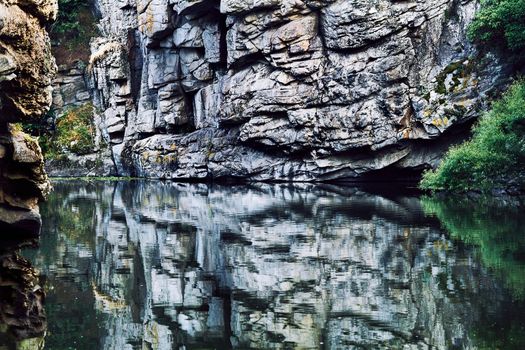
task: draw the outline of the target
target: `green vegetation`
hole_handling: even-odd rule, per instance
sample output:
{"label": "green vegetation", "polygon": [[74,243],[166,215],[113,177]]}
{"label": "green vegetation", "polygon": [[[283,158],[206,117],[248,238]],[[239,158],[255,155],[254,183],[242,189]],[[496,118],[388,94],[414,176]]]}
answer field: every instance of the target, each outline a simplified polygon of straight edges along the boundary
{"label": "green vegetation", "polygon": [[59,118],[56,123],[56,129],[55,140],[56,146],[69,152],[80,155],[93,152],[95,146],[94,139],[94,127],[93,122],[94,108],[91,103],[87,103],[79,107],[69,109],[66,113]]}
{"label": "green vegetation", "polygon": [[[424,190],[462,192],[474,190],[486,192],[495,189],[503,189],[510,188],[525,189],[525,80],[514,84],[499,102],[494,103],[492,110],[484,115],[474,129],[474,136],[472,140],[450,150],[437,170],[425,172],[420,185]],[[496,49],[510,53],[509,60],[519,64],[524,63],[525,51],[525,0],[483,0],[481,9],[468,29],[469,39],[485,50]],[[443,78],[457,68],[455,62],[438,77],[438,92],[447,93]]]}
{"label": "green vegetation", "polygon": [[468,31],[469,39],[483,47],[492,48],[501,48],[516,52],[525,49],[525,0],[484,0],[482,3],[482,9],[476,16]]}
{"label": "green vegetation", "polygon": [[51,32],[51,37],[53,41],[53,51],[59,65],[64,64],[71,64],[79,60],[85,62],[89,61],[90,49],[89,44],[91,38],[97,35],[96,20],[90,8],[90,1],[82,0],[59,0],[59,10],[57,20],[53,26]]}
{"label": "green vegetation", "polygon": [[482,198],[475,200],[458,196],[447,196],[446,198],[422,197],[422,204],[426,214],[437,217],[444,228],[448,231],[452,238],[477,247],[477,251],[484,266],[492,270],[495,275],[502,279],[514,297],[521,300],[525,299],[525,235],[525,216],[521,215],[523,207],[504,205],[488,198]]}
{"label": "green vegetation", "polygon": [[79,12],[88,5],[85,0],[59,0],[59,11],[55,25],[53,27],[53,33],[64,33],[73,32],[76,34],[82,33],[83,29],[79,22]]}
{"label": "green vegetation", "polygon": [[475,190],[484,192],[497,188],[506,188],[510,186],[525,188],[525,80],[514,84],[499,102],[494,103],[492,110],[484,115],[474,129],[473,139],[449,150],[438,169],[434,171],[429,171],[424,174],[420,186],[424,189],[435,191],[446,190],[456,192],[462,192]]}
{"label": "green vegetation", "polygon": [[50,159],[59,160],[64,157],[64,153],[70,153],[78,155],[88,154],[93,152],[95,148],[95,127],[93,123],[94,107],[91,103],[87,103],[77,107],[70,108],[61,116],[56,121],[54,129],[46,123],[17,125],[16,128],[23,128],[23,131],[33,136],[37,137],[45,158]]}

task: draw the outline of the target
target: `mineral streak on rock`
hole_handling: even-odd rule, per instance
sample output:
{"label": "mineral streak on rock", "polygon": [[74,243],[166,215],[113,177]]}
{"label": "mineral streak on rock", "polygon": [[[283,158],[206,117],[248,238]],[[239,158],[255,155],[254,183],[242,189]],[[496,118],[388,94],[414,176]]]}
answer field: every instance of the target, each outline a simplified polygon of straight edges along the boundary
{"label": "mineral streak on rock", "polygon": [[394,168],[417,170],[435,165],[449,145],[459,140],[456,131],[479,114],[488,92],[503,85],[507,76],[504,62],[496,56],[482,62],[466,38],[466,30],[478,6],[476,0],[424,0],[404,1],[382,0],[267,0],[263,1],[215,0],[182,1],[172,0],[97,0],[102,36],[92,42],[92,55],[89,67],[97,105],[101,110],[101,129],[109,144],[119,174],[164,178],[207,178],[236,177],[260,180],[338,180],[359,178],[375,171]]}
{"label": "mineral streak on rock", "polygon": [[55,61],[51,54],[49,39],[46,28],[56,18],[57,8],[57,0],[0,0],[0,231],[3,237],[7,235],[33,236],[39,233],[41,223],[38,211],[38,201],[46,196],[51,187],[44,169],[43,157],[37,141],[22,132],[20,128],[8,123],[29,122],[40,117],[48,110],[51,103],[51,83],[56,71]]}

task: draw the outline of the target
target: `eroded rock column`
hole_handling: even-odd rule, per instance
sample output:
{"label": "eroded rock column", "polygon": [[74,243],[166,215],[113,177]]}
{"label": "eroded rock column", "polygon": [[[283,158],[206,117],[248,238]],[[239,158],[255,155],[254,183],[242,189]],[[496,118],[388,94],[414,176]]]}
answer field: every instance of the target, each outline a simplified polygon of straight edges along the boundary
{"label": "eroded rock column", "polygon": [[55,20],[57,9],[57,0],[16,0],[14,1],[0,1],[0,228],[1,236],[9,235],[16,236],[27,235],[31,236],[38,235],[40,228],[40,217],[38,211],[38,202],[48,194],[50,187],[44,168],[42,154],[37,140],[24,133],[21,126],[13,123],[26,123],[37,120],[48,110],[51,103],[51,83],[56,70],[55,61],[51,54],[48,34],[45,27]]}

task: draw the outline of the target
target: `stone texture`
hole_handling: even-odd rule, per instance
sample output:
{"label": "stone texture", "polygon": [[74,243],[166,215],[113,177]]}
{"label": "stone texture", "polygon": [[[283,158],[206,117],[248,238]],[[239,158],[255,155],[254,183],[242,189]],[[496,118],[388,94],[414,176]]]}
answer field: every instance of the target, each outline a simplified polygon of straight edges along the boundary
{"label": "stone texture", "polygon": [[1,123],[38,118],[48,109],[51,102],[51,81],[56,71],[56,67],[50,50],[48,34],[44,25],[51,22],[56,17],[57,7],[57,0],[15,0],[13,1],[1,1],[0,6],[0,45],[2,53],[0,57],[0,100],[2,112],[0,118]]}
{"label": "stone texture", "polygon": [[[24,258],[17,252],[12,252],[21,248],[23,244],[10,245],[4,243],[0,251],[0,304],[0,347],[8,349],[43,349],[47,325],[44,309],[45,292],[40,282],[38,274],[29,261]],[[31,242],[24,242],[25,246]]]}
{"label": "stone texture", "polygon": [[16,127],[8,124],[12,122],[27,122],[40,117],[48,111],[51,103],[51,85],[56,69],[55,60],[51,55],[49,38],[45,28],[56,18],[57,0],[12,0],[8,1],[0,1],[0,225],[2,237],[11,235],[32,236],[39,234],[41,222],[37,203],[48,194],[51,187],[44,169],[43,157],[37,140],[25,134]]}
{"label": "stone texture", "polygon": [[59,67],[57,76],[53,81],[53,98],[51,107],[54,115],[59,118],[68,108],[82,105],[92,100],[90,92],[90,89],[85,76],[85,71],[83,67],[84,63],[78,63],[72,67],[64,66]]}
{"label": "stone texture", "polygon": [[[487,95],[505,86],[510,75],[504,60],[495,56],[482,60],[466,38],[466,29],[479,5],[476,0],[405,1],[325,0],[250,1],[222,0],[177,1],[173,0],[129,1],[98,0],[103,36],[92,43],[92,82],[96,104],[101,109],[104,131],[121,175],[136,175],[164,178],[200,178],[239,177],[263,180],[346,180],[359,178],[379,170],[397,168],[419,171],[437,164],[445,147],[461,139],[460,130],[487,105]],[[159,152],[170,157],[150,156]]]}

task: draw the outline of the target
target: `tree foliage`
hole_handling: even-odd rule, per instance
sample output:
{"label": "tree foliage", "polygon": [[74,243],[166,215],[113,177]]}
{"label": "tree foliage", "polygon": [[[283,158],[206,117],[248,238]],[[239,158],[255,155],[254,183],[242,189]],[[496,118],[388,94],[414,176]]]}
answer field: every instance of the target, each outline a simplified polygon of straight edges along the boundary
{"label": "tree foliage", "polygon": [[57,120],[56,125],[56,130],[55,141],[58,147],[75,154],[81,155],[93,152],[94,146],[94,127],[93,122],[94,108],[91,103],[87,103],[87,104],[77,107],[69,109],[66,113]]}
{"label": "tree foliage", "polygon": [[51,36],[53,44],[53,53],[59,65],[65,64],[70,65],[78,61],[88,62],[90,53],[90,42],[91,38],[97,35],[98,31],[96,23],[96,19],[92,11],[91,0],[59,0],[59,8],[57,20],[51,30]]}
{"label": "tree foliage", "polygon": [[525,49],[525,0],[486,0],[482,2],[482,8],[476,16],[468,31],[469,39],[485,47],[490,48],[498,47],[516,52]]}
{"label": "tree foliage", "polygon": [[59,0],[59,10],[58,14],[57,19],[53,28],[53,33],[59,33],[63,34],[65,33],[78,34],[82,32],[82,27],[79,20],[79,15],[82,9],[88,8],[88,3],[84,0]]}
{"label": "tree foliage", "polygon": [[490,112],[486,113],[475,127],[473,139],[449,150],[437,170],[425,172],[420,187],[430,190],[446,190],[456,192],[475,190],[487,191],[496,188],[506,188],[510,186],[525,188],[525,80],[514,84],[500,101],[495,102]]}

